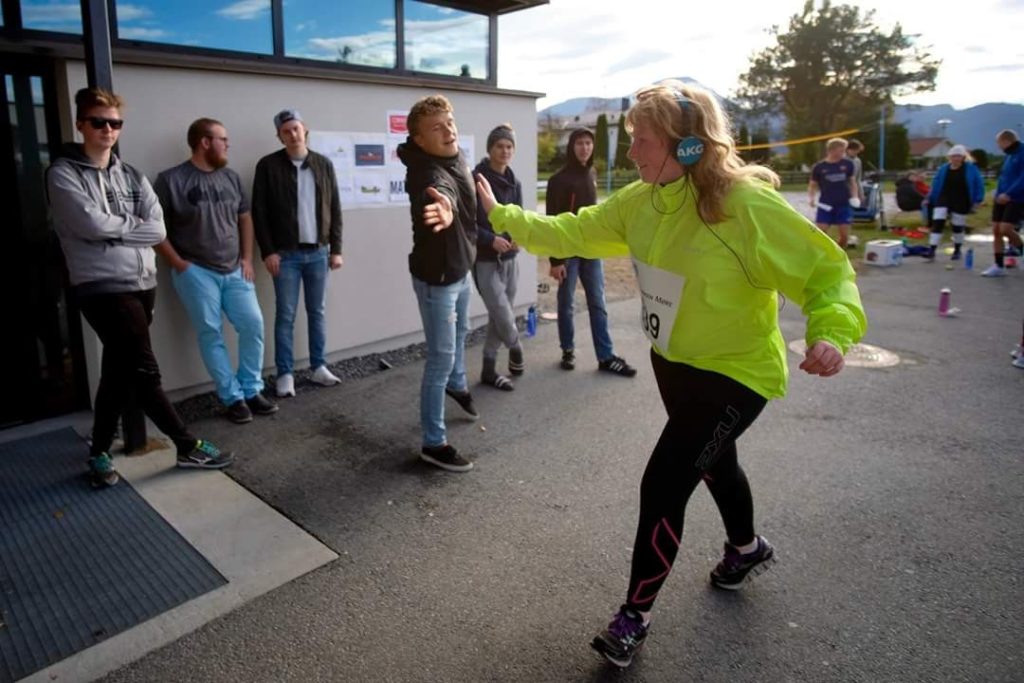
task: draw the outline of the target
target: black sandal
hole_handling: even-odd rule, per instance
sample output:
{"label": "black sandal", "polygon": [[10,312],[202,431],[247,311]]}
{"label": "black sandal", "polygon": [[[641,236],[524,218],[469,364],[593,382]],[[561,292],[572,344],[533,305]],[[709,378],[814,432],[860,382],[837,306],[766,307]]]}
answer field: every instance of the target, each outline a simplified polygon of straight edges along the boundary
{"label": "black sandal", "polygon": [[491,378],[482,378],[482,383],[493,387],[503,391],[514,391],[514,383],[509,378],[499,374],[498,374]]}

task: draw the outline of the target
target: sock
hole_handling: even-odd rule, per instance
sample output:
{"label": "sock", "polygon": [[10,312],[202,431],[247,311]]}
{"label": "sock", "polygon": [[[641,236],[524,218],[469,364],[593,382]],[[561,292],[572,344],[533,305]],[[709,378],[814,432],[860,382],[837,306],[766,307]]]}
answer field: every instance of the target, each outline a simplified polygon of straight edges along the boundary
{"label": "sock", "polygon": [[751,543],[741,546],[734,546],[740,553],[745,555],[753,552],[757,550],[758,546],[758,540],[756,535],[754,539]]}
{"label": "sock", "polygon": [[510,362],[516,364],[523,364],[523,350],[522,345],[518,343],[509,349]]}
{"label": "sock", "polygon": [[482,377],[485,382],[491,381],[497,376],[496,367],[496,357],[490,357],[484,356],[483,361]]}
{"label": "sock", "polygon": [[1003,268],[1004,266],[1004,253],[995,253],[994,256],[995,263],[998,267]]}

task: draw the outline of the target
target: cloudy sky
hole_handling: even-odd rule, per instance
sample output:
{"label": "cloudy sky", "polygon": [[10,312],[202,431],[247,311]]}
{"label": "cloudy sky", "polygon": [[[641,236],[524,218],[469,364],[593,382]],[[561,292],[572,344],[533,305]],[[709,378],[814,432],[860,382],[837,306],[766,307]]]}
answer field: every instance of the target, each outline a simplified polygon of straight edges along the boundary
{"label": "cloudy sky", "polygon": [[[552,0],[548,5],[507,15],[499,20],[499,83],[500,87],[547,93],[538,109],[578,96],[615,97],[631,93],[640,86],[667,77],[688,76],[726,96],[736,90],[739,75],[748,69],[750,55],[773,42],[766,29],[773,25],[788,26],[790,16],[802,10],[804,0]],[[898,22],[906,34],[920,34],[915,43],[942,59],[936,91],[903,98],[902,103],[932,104],[947,103],[960,109],[986,102],[998,101],[1024,104],[1024,0],[868,0],[855,3],[864,10],[876,9],[875,23],[888,32]]]}

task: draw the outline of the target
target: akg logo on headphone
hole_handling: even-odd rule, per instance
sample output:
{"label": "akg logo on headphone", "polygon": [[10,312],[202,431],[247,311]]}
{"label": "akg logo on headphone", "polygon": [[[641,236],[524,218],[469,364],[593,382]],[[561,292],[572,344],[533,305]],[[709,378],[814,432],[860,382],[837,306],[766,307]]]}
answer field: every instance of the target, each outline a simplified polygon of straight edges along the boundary
{"label": "akg logo on headphone", "polygon": [[704,151],[704,144],[700,139],[695,136],[688,136],[679,141],[676,150],[676,156],[679,163],[686,166],[696,164],[700,159]]}

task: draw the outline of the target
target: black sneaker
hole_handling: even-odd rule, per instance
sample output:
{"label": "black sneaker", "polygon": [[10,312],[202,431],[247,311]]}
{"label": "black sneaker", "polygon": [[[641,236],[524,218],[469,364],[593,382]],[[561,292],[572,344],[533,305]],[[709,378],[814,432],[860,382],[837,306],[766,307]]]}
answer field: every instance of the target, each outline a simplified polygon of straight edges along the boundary
{"label": "black sneaker", "polygon": [[575,370],[575,355],[573,349],[569,349],[567,350],[563,350],[560,366],[563,370]]}
{"label": "black sneaker", "polygon": [[198,440],[190,452],[177,455],[177,467],[182,468],[207,469],[222,469],[233,463],[233,454],[229,452],[222,452],[213,444],[207,441]]}
{"label": "black sneaker", "polygon": [[435,447],[422,447],[420,458],[424,461],[446,470],[454,472],[466,472],[473,468],[473,463],[460,456],[454,447],[447,444]]}
{"label": "black sneaker", "polygon": [[609,358],[599,362],[599,370],[613,373],[626,377],[633,377],[637,374],[637,370],[626,362],[623,358],[614,355]]}
{"label": "black sneaker", "polygon": [[279,406],[275,403],[267,399],[262,393],[258,393],[244,401],[254,414],[262,416],[270,415],[279,411]]}
{"label": "black sneaker", "polygon": [[724,557],[710,574],[711,584],[718,588],[728,590],[739,590],[745,582],[768,570],[775,561],[774,556],[774,550],[770,543],[763,536],[756,536],[757,547],[752,553],[742,554],[732,544],[724,543]]}
{"label": "black sneaker", "polygon": [[475,407],[473,401],[471,394],[468,390],[460,392],[446,387],[445,392],[448,396],[454,399],[467,415],[473,420],[477,420],[480,416]]}
{"label": "black sneaker", "polygon": [[114,469],[110,455],[105,452],[97,456],[90,458],[88,462],[90,482],[94,488],[104,488],[112,486],[119,482],[119,473]]}
{"label": "black sneaker", "polygon": [[644,624],[641,615],[623,605],[610,623],[607,629],[593,639],[590,646],[602,655],[611,663],[621,668],[629,667],[635,654],[642,646],[648,634],[649,626]]}
{"label": "black sneaker", "polygon": [[224,415],[230,421],[236,424],[243,424],[252,422],[253,418],[252,412],[247,404],[244,400],[238,400],[226,409]]}

